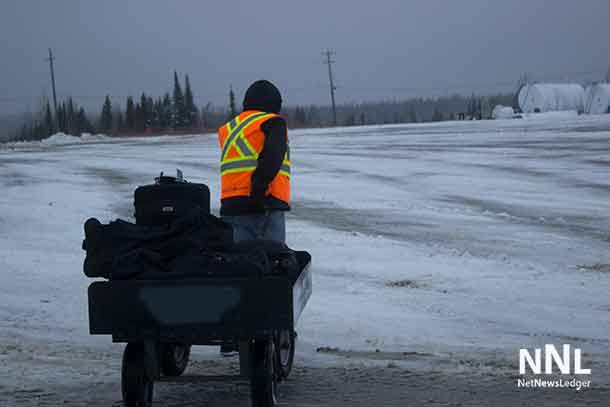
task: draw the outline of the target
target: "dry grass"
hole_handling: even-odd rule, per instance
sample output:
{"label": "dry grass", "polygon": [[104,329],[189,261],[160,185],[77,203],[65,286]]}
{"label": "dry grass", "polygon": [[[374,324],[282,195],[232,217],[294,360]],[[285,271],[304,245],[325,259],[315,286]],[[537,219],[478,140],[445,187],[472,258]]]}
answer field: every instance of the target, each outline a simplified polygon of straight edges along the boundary
{"label": "dry grass", "polygon": [[584,272],[595,272],[606,273],[610,273],[610,264],[595,263],[597,264],[589,265],[580,265],[578,266],[578,270]]}
{"label": "dry grass", "polygon": [[385,284],[387,287],[398,288],[418,288],[422,287],[422,285],[412,280],[406,279],[405,280],[391,281],[390,281]]}

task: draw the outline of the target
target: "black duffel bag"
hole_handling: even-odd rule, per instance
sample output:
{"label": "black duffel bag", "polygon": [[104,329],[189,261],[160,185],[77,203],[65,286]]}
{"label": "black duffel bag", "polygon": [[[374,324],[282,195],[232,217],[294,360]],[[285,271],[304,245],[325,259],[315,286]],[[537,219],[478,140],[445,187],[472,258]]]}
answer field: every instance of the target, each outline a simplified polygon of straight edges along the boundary
{"label": "black duffel bag", "polygon": [[269,240],[251,240],[238,242],[227,248],[227,252],[232,254],[251,255],[258,254],[266,259],[265,267],[261,269],[261,274],[274,275],[287,275],[291,280],[294,283],[305,266],[311,261],[311,256],[306,252],[295,251],[289,248],[286,244]]}
{"label": "black duffel bag", "polygon": [[84,273],[89,277],[102,277],[110,279],[129,279],[134,278],[157,279],[156,275],[175,274],[179,278],[179,273],[198,275],[205,273],[210,257],[201,254],[211,251],[222,252],[233,245],[233,236],[231,226],[214,216],[195,211],[167,226],[143,226],[120,220],[113,221],[108,224],[103,224],[94,218],[87,220],[84,225],[85,237],[83,248],[87,253],[84,264]]}
{"label": "black duffel bag", "polygon": [[195,210],[210,215],[210,192],[208,187],[204,184],[190,183],[183,180],[182,174],[179,170],[177,177],[164,176],[163,173],[156,179],[154,184],[141,186],[136,189],[134,195],[134,200],[136,224],[146,226],[153,226],[168,225],[176,220],[184,217]]}

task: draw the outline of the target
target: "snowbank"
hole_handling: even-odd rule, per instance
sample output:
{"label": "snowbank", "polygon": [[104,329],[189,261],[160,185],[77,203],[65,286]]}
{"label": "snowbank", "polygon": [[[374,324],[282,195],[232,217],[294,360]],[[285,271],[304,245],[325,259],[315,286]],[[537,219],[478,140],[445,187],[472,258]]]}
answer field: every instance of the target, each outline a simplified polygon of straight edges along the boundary
{"label": "snowbank", "polygon": [[61,145],[74,144],[86,142],[95,142],[108,140],[110,137],[106,135],[102,134],[97,134],[83,133],[80,138],[72,135],[66,134],[60,132],[40,141],[40,144],[47,146],[56,146]]}
{"label": "snowbank", "polygon": [[45,139],[37,141],[20,141],[16,142],[0,143],[0,148],[5,147],[11,149],[20,148],[43,147],[61,146],[81,143],[105,141],[111,139],[109,136],[102,134],[97,134],[83,133],[81,137],[78,137],[60,132]]}
{"label": "snowbank", "polygon": [[524,119],[543,121],[553,121],[555,122],[565,120],[569,120],[576,119],[583,116],[578,114],[578,112],[574,110],[568,110],[564,111],[552,111],[541,113],[525,113],[520,116]]}
{"label": "snowbank", "polygon": [[41,144],[49,146],[62,145],[80,143],[81,141],[79,137],[74,136],[62,133],[57,133],[49,137],[40,141]]}
{"label": "snowbank", "polygon": [[547,84],[540,83],[536,84],[526,85],[521,88],[518,96],[520,109],[525,113],[540,113],[552,111],[566,111],[570,110],[579,111],[584,111],[584,90],[582,86],[578,84]]}
{"label": "snowbank", "polygon": [[492,112],[492,118],[495,119],[512,119],[514,116],[514,111],[512,107],[508,107],[501,105],[496,105]]}

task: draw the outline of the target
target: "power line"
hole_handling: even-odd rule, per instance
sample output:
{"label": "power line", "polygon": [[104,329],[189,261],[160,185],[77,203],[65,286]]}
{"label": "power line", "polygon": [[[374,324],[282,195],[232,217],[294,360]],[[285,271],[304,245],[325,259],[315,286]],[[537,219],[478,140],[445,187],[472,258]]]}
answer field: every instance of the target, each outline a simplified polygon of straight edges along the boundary
{"label": "power line", "polygon": [[336,127],[337,123],[337,119],[335,100],[335,93],[336,88],[333,81],[332,69],[332,65],[335,61],[331,59],[335,54],[335,52],[328,49],[322,54],[326,58],[324,62],[328,67],[329,82],[331,99],[333,114],[333,122]]}

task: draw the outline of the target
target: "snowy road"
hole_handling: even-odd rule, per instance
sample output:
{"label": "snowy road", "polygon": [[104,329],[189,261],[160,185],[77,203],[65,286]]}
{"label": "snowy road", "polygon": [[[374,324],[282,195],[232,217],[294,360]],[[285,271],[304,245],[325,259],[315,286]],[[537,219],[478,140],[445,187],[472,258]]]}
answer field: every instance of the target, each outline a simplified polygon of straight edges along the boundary
{"label": "snowy road", "polygon": [[[471,405],[472,398],[511,406],[513,399],[571,405],[581,402],[608,404],[610,375],[610,119],[602,116],[485,122],[449,122],[436,124],[293,131],[291,137],[293,165],[294,209],[289,216],[288,239],[291,247],[310,250],[314,258],[314,295],[299,328],[298,377],[282,389],[291,405],[370,405],[372,396],[383,395],[386,404],[404,405],[404,400],[445,406],[439,386],[454,389],[452,399]],[[121,347],[87,333],[86,288],[90,282],[82,273],[82,222],[92,215],[104,221],[132,215],[131,193],[137,185],[147,183],[160,171],[181,168],[188,179],[209,183],[213,196],[218,196],[217,147],[214,135],[101,141],[58,146],[34,144],[0,148],[0,276],[0,405],[77,404],[86,398],[95,406],[118,400],[118,366]],[[592,369],[592,389],[579,393],[525,392],[515,389],[519,348],[539,347],[546,343],[569,343],[583,349],[583,363]],[[227,361],[219,361],[213,349],[196,350],[194,370],[226,369]],[[228,385],[199,400],[206,405],[230,405],[241,393]],[[183,405],[200,390],[187,391],[184,399],[173,400],[165,387],[156,392],[169,405]],[[349,383],[370,383],[368,390]]]}

